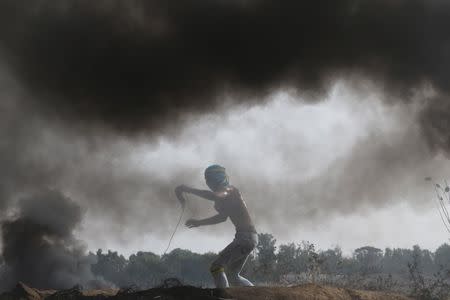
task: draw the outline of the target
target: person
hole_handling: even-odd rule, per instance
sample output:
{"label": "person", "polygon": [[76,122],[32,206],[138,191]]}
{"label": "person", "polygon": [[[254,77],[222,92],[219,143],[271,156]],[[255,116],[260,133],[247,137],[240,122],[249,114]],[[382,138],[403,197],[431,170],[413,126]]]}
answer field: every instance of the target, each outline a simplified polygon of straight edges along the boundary
{"label": "person", "polygon": [[190,228],[221,223],[226,221],[229,217],[236,230],[235,239],[225,248],[220,252],[217,259],[211,264],[210,271],[214,280],[216,287],[221,288],[229,287],[229,285],[248,286],[254,286],[249,280],[240,275],[240,273],[249,255],[258,243],[258,237],[257,232],[250,216],[246,205],[238,189],[229,184],[229,180],[224,167],[217,165],[211,165],[204,172],[206,183],[210,190],[202,190],[189,187],[185,185],[178,186],[175,191],[178,198],[184,205],[183,193],[189,193],[214,202],[214,207],[218,213],[212,217],[199,220],[193,219],[188,219],[185,225]]}

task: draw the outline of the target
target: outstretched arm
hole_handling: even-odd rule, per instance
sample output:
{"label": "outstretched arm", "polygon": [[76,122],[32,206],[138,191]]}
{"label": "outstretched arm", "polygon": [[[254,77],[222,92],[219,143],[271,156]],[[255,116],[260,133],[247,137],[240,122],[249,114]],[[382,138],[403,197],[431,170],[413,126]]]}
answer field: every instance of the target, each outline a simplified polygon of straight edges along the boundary
{"label": "outstretched arm", "polygon": [[212,225],[216,224],[221,223],[227,220],[228,216],[224,214],[218,214],[214,216],[212,216],[212,217],[199,220],[191,219],[187,220],[187,221],[185,224],[186,226],[190,228],[207,225]]}
{"label": "outstretched arm", "polygon": [[220,199],[226,196],[226,192],[224,193],[215,193],[211,191],[207,190],[202,190],[189,187],[184,185],[180,185],[174,190],[177,194],[181,195],[183,192],[192,194],[197,196],[211,201],[215,201]]}

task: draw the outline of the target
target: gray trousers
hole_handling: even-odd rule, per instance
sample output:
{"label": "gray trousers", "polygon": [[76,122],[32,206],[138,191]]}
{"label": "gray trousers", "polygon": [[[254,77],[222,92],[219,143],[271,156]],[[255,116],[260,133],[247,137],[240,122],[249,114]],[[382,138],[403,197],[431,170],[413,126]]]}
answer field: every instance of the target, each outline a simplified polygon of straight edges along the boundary
{"label": "gray trousers", "polygon": [[218,257],[212,264],[210,270],[215,282],[217,288],[225,288],[230,286],[228,285],[249,286],[253,286],[253,284],[248,280],[240,275],[240,273],[250,253],[251,253],[258,243],[258,237],[256,233],[252,232],[237,232],[234,239],[225,249],[220,252]]}

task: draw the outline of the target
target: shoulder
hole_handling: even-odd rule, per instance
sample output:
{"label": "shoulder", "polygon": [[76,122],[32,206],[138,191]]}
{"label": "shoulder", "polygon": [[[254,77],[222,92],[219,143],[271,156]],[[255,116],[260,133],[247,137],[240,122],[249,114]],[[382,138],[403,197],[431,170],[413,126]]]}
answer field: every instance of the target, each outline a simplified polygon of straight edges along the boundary
{"label": "shoulder", "polygon": [[227,206],[236,201],[234,201],[234,200],[241,197],[240,196],[239,191],[233,186],[228,186],[227,188],[219,192],[216,192],[215,195],[216,196],[215,203],[216,207],[220,207]]}
{"label": "shoulder", "polygon": [[242,202],[242,197],[239,191],[236,187],[232,186],[228,186],[224,191],[222,191],[221,197],[218,198],[218,202],[220,202],[227,206],[233,206],[241,202]]}
{"label": "shoulder", "polygon": [[242,197],[240,192],[239,189],[233,186],[229,186],[228,193],[229,197],[236,198],[237,198],[241,199]]}
{"label": "shoulder", "polygon": [[239,193],[239,191],[233,186],[227,186],[224,190],[217,192],[214,193],[217,198],[217,200],[233,197],[235,194],[236,196],[236,192]]}

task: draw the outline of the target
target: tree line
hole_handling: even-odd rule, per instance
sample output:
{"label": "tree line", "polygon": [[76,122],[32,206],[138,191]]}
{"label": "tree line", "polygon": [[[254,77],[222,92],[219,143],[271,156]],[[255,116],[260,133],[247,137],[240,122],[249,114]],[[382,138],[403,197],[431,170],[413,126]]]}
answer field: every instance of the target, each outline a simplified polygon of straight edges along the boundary
{"label": "tree line", "polygon": [[[383,250],[370,246],[362,247],[354,250],[351,256],[344,255],[339,247],[319,251],[314,244],[305,241],[298,244],[292,243],[277,245],[275,237],[267,233],[260,233],[259,238],[259,243],[255,251],[251,254],[243,271],[244,275],[261,284],[273,284],[286,283],[304,278],[312,282],[321,276],[340,278],[347,276],[357,276],[361,278],[380,275],[395,276],[399,278],[408,278],[411,274],[411,266],[414,265],[414,271],[429,277],[443,270],[450,270],[450,245],[444,243],[434,252],[415,246],[411,249],[397,248],[387,248]],[[151,252],[140,251],[126,258],[114,251],[109,251],[105,253],[101,250],[88,254],[97,260],[92,266],[92,272],[119,287],[134,286],[141,288],[147,288],[158,286],[166,278],[178,278],[185,284],[197,286],[212,286],[212,282],[209,272],[209,265],[216,257],[217,253],[209,253],[199,254],[183,249],[174,249],[169,253],[161,256]]]}

